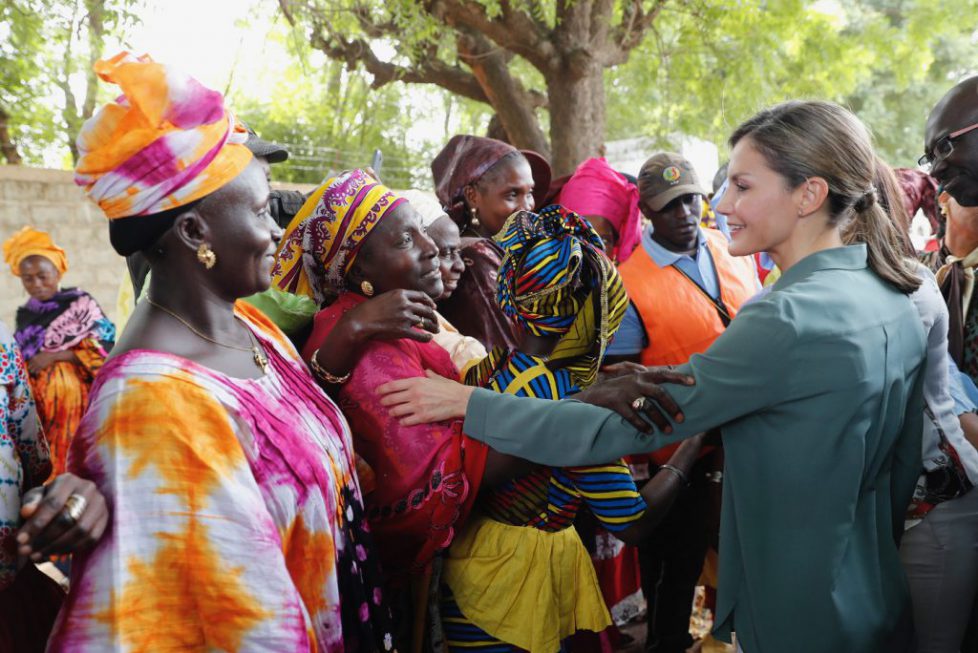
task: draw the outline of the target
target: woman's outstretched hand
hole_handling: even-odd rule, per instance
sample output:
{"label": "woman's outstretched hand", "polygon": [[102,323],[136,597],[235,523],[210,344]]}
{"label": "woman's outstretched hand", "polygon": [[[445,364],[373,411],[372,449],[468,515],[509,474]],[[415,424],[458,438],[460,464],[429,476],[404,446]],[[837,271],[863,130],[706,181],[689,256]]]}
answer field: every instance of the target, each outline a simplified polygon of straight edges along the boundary
{"label": "woman's outstretched hand", "polygon": [[468,402],[474,388],[443,377],[427,369],[426,376],[394,380],[379,386],[378,391],[381,404],[390,408],[389,413],[406,426],[463,418],[465,414]]}
{"label": "woman's outstretched hand", "polygon": [[574,396],[576,400],[610,409],[620,414],[623,418],[642,432],[651,432],[651,427],[643,415],[664,433],[673,432],[668,416],[676,422],[682,422],[684,418],[680,408],[672,398],[660,384],[667,383],[686,385],[694,385],[694,377],[676,372],[670,367],[651,367],[603,380]]}

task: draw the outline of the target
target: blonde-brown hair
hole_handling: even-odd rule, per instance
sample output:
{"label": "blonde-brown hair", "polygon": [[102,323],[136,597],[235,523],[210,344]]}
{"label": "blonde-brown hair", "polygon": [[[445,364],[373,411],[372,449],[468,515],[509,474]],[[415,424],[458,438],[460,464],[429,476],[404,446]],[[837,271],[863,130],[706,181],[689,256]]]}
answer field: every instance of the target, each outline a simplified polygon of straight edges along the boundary
{"label": "blonde-brown hair", "polygon": [[895,226],[878,200],[876,184],[876,155],[867,129],[855,115],[837,104],[823,101],[789,101],[764,110],[739,126],[730,138],[731,148],[746,137],[764,157],[769,167],[784,177],[789,188],[794,189],[812,177],[822,178],[827,182],[830,224],[844,226],[846,236],[867,245],[869,267],[879,276],[902,292],[910,294],[920,286],[921,281],[915,273],[912,262],[905,256]]}

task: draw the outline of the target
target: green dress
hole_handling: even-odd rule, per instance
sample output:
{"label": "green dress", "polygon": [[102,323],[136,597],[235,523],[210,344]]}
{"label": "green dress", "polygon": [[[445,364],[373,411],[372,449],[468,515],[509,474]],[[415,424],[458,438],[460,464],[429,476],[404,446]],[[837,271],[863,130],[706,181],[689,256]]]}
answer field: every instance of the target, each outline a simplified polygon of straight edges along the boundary
{"label": "green dress", "polygon": [[912,644],[908,589],[896,548],[921,462],[922,374],[925,358],[925,338],[919,316],[909,298],[893,289],[868,269],[864,245],[822,250],[787,270],[769,295],[745,307],[709,350],[678,369],[696,377],[696,386],[668,386],[686,416],[671,435],[642,433],[608,410],[574,401],[550,402],[476,390],[469,403],[464,432],[500,451],[551,465],[568,466],[600,463],[631,453],[650,451],[722,424],[726,458],[720,543],[720,567],[716,633],[726,639],[734,629],[745,653],[869,653],[907,650]]}

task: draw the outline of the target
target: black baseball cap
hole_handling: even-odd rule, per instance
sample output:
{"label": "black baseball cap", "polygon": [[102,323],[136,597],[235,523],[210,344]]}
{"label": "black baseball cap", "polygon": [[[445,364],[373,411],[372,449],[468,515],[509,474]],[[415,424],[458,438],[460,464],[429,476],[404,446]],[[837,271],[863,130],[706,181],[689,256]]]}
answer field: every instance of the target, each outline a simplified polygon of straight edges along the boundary
{"label": "black baseball cap", "polygon": [[254,156],[264,158],[271,164],[282,162],[289,158],[289,151],[283,146],[260,138],[250,125],[244,124],[246,128],[248,135],[245,145],[253,154]]}

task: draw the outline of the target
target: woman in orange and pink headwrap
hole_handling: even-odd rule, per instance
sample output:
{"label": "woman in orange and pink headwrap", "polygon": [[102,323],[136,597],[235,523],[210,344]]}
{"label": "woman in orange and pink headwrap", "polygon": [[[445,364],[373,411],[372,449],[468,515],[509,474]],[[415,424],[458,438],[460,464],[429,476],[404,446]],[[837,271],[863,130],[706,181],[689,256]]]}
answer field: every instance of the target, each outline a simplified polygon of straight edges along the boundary
{"label": "woman in orange and pink headwrap", "polygon": [[50,447],[54,476],[63,473],[69,445],[87,404],[90,387],[115,339],[115,329],[92,296],[79,288],[60,288],[60,281],[68,267],[65,252],[55,244],[47,233],[26,226],[3,243],[3,256],[13,274],[19,278],[31,298],[17,310],[15,338],[27,362],[39,418]]}
{"label": "woman in orange and pink headwrap", "polygon": [[144,253],[152,271],[146,298],[137,305],[123,334],[98,376],[69,455],[68,467],[96,484],[112,507],[111,525],[92,551],[74,559],[70,593],[47,646],[50,653],[97,650],[370,653],[394,650],[393,630],[364,513],[349,427],[338,407],[320,390],[287,337],[259,311],[239,300],[267,289],[281,231],[268,212],[269,188],[265,173],[244,144],[245,138],[220,94],[153,60],[124,53],[95,65],[101,79],[119,85],[122,95],[91,118],[81,132],[76,180],[109,218],[110,240],[118,254]]}

